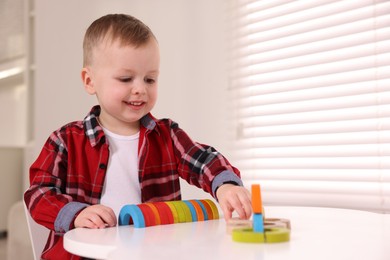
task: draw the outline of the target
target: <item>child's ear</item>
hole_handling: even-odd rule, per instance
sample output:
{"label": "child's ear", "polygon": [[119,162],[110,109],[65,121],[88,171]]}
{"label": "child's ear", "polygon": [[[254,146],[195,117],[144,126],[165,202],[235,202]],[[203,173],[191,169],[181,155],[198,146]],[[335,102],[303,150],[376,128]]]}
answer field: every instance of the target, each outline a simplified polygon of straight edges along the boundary
{"label": "child's ear", "polygon": [[81,76],[83,83],[84,87],[87,92],[88,93],[92,95],[96,93],[93,82],[91,73],[91,69],[87,67],[84,67],[81,72]]}

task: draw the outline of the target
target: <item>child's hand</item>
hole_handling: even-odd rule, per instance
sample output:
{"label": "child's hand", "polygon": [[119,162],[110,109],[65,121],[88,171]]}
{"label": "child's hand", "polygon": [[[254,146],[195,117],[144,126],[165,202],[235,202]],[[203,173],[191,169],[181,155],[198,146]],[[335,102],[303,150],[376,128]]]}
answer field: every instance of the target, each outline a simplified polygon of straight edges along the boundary
{"label": "child's hand", "polygon": [[74,222],[74,227],[96,228],[100,228],[111,227],[116,226],[117,222],[115,214],[111,208],[101,205],[93,205],[84,209],[79,213]]}
{"label": "child's hand", "polygon": [[251,196],[250,192],[244,187],[238,186],[231,184],[222,184],[217,190],[216,194],[219,203],[223,212],[225,220],[228,221],[232,216],[232,212],[235,211],[238,213],[240,219],[249,219],[252,213]]}

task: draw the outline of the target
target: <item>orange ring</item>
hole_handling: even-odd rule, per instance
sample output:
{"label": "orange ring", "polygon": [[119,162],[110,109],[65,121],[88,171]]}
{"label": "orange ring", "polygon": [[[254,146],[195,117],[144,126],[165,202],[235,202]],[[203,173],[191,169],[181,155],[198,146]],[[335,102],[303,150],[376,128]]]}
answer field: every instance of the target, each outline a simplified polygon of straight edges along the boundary
{"label": "orange ring", "polygon": [[159,213],[159,212],[156,207],[153,203],[143,203],[146,205],[150,207],[154,214],[155,220],[156,225],[160,225],[161,223],[161,219]]}
{"label": "orange ring", "polygon": [[212,211],[213,220],[214,219],[219,219],[219,212],[217,207],[214,202],[209,199],[204,199],[203,201],[209,205]]}
{"label": "orange ring", "polygon": [[205,217],[202,209],[200,205],[194,200],[189,200],[190,203],[194,206],[197,216],[197,220],[200,221],[204,221],[205,219]]}

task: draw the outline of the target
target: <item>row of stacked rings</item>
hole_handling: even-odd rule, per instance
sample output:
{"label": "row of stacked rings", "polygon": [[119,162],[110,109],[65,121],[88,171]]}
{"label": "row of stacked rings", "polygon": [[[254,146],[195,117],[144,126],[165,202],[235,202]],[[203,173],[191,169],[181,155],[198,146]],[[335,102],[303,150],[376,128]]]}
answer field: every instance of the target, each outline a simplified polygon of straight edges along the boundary
{"label": "row of stacked rings", "polygon": [[141,228],[158,225],[202,221],[215,219],[219,219],[219,212],[214,202],[208,199],[203,199],[201,200],[187,200],[177,201],[155,202],[145,203],[134,205],[136,204],[127,205],[123,206],[119,215],[119,225],[133,225],[137,228]]}

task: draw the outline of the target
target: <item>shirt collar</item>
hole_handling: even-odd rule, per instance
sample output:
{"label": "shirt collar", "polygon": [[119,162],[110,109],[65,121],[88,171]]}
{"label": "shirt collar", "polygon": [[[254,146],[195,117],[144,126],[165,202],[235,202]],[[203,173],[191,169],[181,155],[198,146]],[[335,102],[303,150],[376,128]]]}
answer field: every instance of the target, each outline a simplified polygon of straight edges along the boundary
{"label": "shirt collar", "polygon": [[[97,119],[100,114],[101,109],[99,105],[95,105],[83,120],[83,124],[85,129],[85,133],[89,140],[90,140],[92,147],[93,147],[98,143],[103,140],[105,140],[105,137],[104,132],[102,128],[99,124]],[[157,126],[157,119],[153,117],[149,112],[148,114],[141,118],[140,121],[141,125],[147,129],[148,130],[156,130],[158,133]]]}

